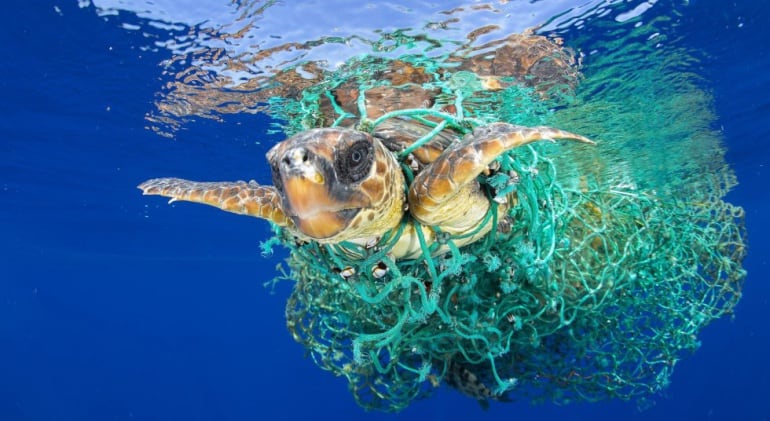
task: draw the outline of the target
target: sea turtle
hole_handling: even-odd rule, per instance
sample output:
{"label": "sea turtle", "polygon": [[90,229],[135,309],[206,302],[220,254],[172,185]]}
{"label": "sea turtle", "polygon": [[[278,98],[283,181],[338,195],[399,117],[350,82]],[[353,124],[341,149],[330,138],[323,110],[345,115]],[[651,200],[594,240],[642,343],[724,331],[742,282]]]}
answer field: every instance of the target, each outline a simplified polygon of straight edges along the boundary
{"label": "sea turtle", "polygon": [[[301,108],[301,113],[284,119],[305,122],[304,109],[313,109],[309,125],[317,128],[301,131],[274,146],[267,154],[274,185],[260,185],[255,182],[199,182],[173,178],[151,179],[139,185],[144,194],[213,205],[223,210],[270,220],[295,236],[298,240],[341,245],[354,259],[361,249],[377,247],[383,238],[401,232],[387,254],[393,260],[417,259],[423,256],[427,245],[435,256],[447,251],[446,236],[451,236],[457,248],[481,239],[494,228],[487,217],[494,210],[501,222],[517,200],[515,192],[503,198],[488,193],[479,181],[479,174],[495,171],[496,159],[512,149],[543,139],[567,139],[592,144],[587,137],[549,127],[526,127],[500,122],[480,125],[471,130],[459,119],[441,130],[434,130],[435,118],[383,117],[389,112],[406,109],[430,109],[445,116],[457,115],[456,103],[430,82],[466,72],[479,84],[467,99],[519,83],[544,96],[551,87],[570,86],[578,77],[564,49],[543,37],[527,34],[511,36],[493,45],[484,45],[466,55],[456,56],[454,69],[438,74],[407,61],[395,60],[376,63],[381,71],[370,78],[387,82],[363,89],[359,79],[351,78],[326,91],[312,107],[283,108],[287,112]],[[446,363],[445,383],[486,406],[489,400],[507,400],[506,396],[487,384],[493,382],[487,368],[466,362],[461,355],[444,355],[436,366]],[[321,71],[308,63],[301,72],[289,69],[275,77],[280,83],[255,95],[221,103],[265,100],[264,95],[295,99],[309,97],[306,92],[321,84]],[[295,338],[303,338],[302,321],[293,320],[288,324]],[[462,106],[468,114],[480,101],[470,100]],[[342,278],[349,278],[351,267],[337,267]],[[377,265],[371,271],[374,278],[387,269]],[[313,278],[297,271],[298,283]],[[415,142],[430,135],[429,141],[416,147]],[[429,380],[438,386],[439,379],[431,374]],[[425,291],[431,291],[431,282],[425,279]],[[346,248],[347,241],[361,247]],[[309,71],[315,78],[304,77]]]}
{"label": "sea turtle", "polygon": [[[172,199],[203,203],[228,211],[266,219],[286,228],[303,240],[331,243],[352,242],[364,246],[376,244],[383,235],[399,227],[405,214],[410,214],[406,228],[391,253],[395,259],[412,258],[421,255],[421,246],[416,230],[418,221],[427,246],[436,241],[435,227],[450,235],[474,234],[455,241],[457,247],[475,241],[487,233],[491,226],[479,227],[492,204],[481,189],[477,178],[502,153],[540,139],[569,139],[593,144],[587,137],[548,127],[525,127],[504,123],[495,123],[479,127],[458,141],[445,133],[413,152],[419,160],[415,177],[407,191],[404,175],[395,153],[419,137],[419,127],[410,121],[395,119],[389,124],[383,124],[371,134],[348,128],[318,128],[299,133],[275,145],[267,154],[275,185],[260,185],[255,182],[197,182],[174,178],[151,179],[138,186],[144,194],[166,196]],[[507,208],[505,202],[497,208],[502,216]]]}
{"label": "sea turtle", "polygon": [[[197,182],[173,178],[151,179],[138,186],[143,193],[208,204],[227,211],[263,218],[288,229],[302,240],[336,244],[347,241],[371,248],[385,234],[399,227],[405,215],[409,215],[405,229],[390,253],[394,259],[415,258],[423,253],[419,233],[428,247],[437,240],[437,232],[458,236],[455,243],[458,247],[482,238],[491,228],[491,224],[480,226],[492,204],[480,187],[477,176],[487,171],[498,156],[514,148],[542,139],[569,139],[593,144],[587,137],[548,127],[525,127],[499,122],[481,126],[462,137],[459,131],[449,128],[434,134],[430,141],[409,152],[415,177],[409,188],[396,156],[433,129],[415,118],[387,118],[369,132],[357,130],[360,103],[370,121],[394,110],[439,106],[440,91],[428,83],[433,78],[425,68],[399,60],[386,61],[375,77],[388,83],[364,90],[353,79],[320,96],[315,124],[329,126],[337,109],[343,110],[347,117],[338,119],[339,127],[322,127],[303,131],[275,145],[267,154],[273,177],[273,186],[259,185],[255,182]],[[566,85],[577,79],[570,56],[556,43],[530,32],[512,35],[503,40],[479,47],[483,54],[468,53],[465,57],[453,56],[454,74],[465,72],[477,81],[477,92],[500,90],[511,83],[506,77],[512,76],[523,84],[530,84],[538,91],[543,86]],[[293,77],[294,69],[275,77],[290,83],[271,93],[291,95],[293,83],[304,87],[308,82]],[[456,112],[455,103],[447,103],[439,110],[451,114]],[[497,208],[500,216],[504,215],[510,203],[503,203]],[[436,247],[433,255],[446,251],[444,247]],[[335,108],[328,98],[338,102]]]}

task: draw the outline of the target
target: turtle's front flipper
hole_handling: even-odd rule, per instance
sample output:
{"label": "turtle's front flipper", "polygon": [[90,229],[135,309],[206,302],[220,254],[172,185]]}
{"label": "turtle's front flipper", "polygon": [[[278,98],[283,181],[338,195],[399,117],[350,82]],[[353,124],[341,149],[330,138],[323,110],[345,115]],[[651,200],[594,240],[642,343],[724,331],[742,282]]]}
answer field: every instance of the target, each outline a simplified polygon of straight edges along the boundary
{"label": "turtle's front flipper", "polygon": [[179,200],[202,203],[217,207],[226,211],[267,219],[281,226],[288,226],[292,223],[286,216],[282,208],[281,198],[275,187],[259,185],[253,181],[247,183],[242,181],[234,182],[198,182],[174,178],[159,178],[146,181],[137,187],[142,190],[144,195],[158,195],[172,198],[170,202]]}
{"label": "turtle's front flipper", "polygon": [[478,189],[474,182],[477,176],[487,168],[495,158],[512,149],[542,139],[567,139],[594,144],[590,139],[576,134],[548,127],[525,127],[502,123],[495,123],[475,129],[461,141],[444,151],[440,157],[416,177],[409,190],[410,211],[421,224],[463,229],[473,225],[475,219],[484,217],[486,203],[470,205],[467,201],[487,201],[479,196]]}

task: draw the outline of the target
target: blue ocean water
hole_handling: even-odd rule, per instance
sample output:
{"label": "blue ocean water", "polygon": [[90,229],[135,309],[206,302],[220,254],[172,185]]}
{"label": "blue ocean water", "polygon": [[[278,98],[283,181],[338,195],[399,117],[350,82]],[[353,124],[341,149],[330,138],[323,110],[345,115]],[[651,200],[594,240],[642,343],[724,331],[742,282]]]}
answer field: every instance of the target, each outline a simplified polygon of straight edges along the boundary
{"label": "blue ocean water", "polygon": [[[169,173],[195,179],[249,179],[270,182],[263,154],[282,136],[265,134],[270,119],[260,113],[223,113],[220,120],[194,118],[173,132],[173,140],[157,135],[147,117],[163,99],[164,86],[173,80],[163,63],[169,59],[168,40],[131,27],[150,19],[161,34],[181,32],[170,15],[167,21],[144,17],[158,6],[147,1],[141,9],[110,14],[98,10],[119,10],[86,1],[8,2],[0,38],[7,54],[0,64],[0,239],[0,420],[44,420],[169,419],[194,420],[293,419],[316,417],[388,419],[394,415],[363,412],[349,395],[345,381],[318,369],[284,328],[284,304],[290,285],[280,283],[273,293],[262,284],[273,277],[281,252],[264,259],[258,244],[270,235],[268,224],[195,206],[171,208],[142,196],[134,186],[148,178]],[[746,209],[750,249],[745,264],[749,274],[734,317],[715,321],[701,333],[702,348],[678,364],[669,387],[644,411],[633,403],[616,401],[560,406],[519,403],[494,405],[484,413],[475,402],[443,387],[432,398],[415,403],[397,417],[404,419],[462,419],[467,417],[537,419],[768,419],[770,415],[770,339],[767,271],[769,195],[767,191],[770,148],[763,142],[770,134],[770,75],[770,4],[757,0],[668,2],[632,2],[666,16],[667,3],[686,4],[677,15],[679,43],[704,55],[699,70],[714,101],[730,162],[740,183],[727,199]],[[186,4],[192,15],[216,17],[229,1]],[[542,2],[525,2],[530,11],[547,6]],[[597,26],[587,36],[602,37]],[[281,26],[265,17],[262,25]],[[309,1],[305,8],[323,7]]]}

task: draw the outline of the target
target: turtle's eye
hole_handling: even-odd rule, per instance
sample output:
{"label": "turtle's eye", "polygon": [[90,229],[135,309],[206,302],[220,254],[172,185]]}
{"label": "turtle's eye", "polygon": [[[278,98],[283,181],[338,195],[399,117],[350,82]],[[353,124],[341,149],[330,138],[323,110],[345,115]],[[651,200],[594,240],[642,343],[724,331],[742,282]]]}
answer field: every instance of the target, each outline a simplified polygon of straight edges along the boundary
{"label": "turtle's eye", "polygon": [[361,140],[352,144],[345,150],[340,152],[339,156],[335,161],[335,168],[339,180],[345,183],[354,183],[363,180],[369,173],[374,160],[374,148],[370,140]]}

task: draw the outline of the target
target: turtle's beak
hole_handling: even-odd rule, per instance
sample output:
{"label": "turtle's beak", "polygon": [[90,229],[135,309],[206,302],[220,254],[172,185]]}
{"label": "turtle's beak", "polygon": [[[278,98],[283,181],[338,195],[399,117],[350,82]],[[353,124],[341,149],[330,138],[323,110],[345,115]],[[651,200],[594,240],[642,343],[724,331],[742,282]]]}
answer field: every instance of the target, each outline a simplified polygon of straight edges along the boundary
{"label": "turtle's beak", "polygon": [[329,239],[345,229],[350,221],[350,208],[344,206],[338,198],[333,197],[326,183],[326,179],[314,162],[305,148],[298,147],[287,151],[283,156],[280,162],[280,175],[288,211],[298,229],[304,234],[318,240]]}

